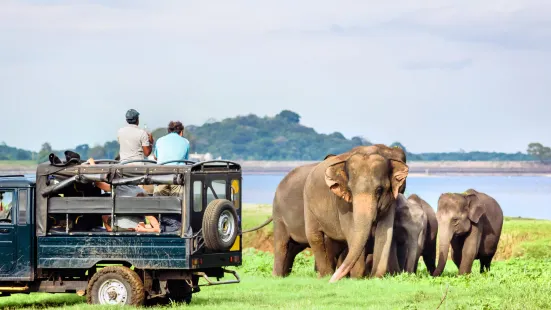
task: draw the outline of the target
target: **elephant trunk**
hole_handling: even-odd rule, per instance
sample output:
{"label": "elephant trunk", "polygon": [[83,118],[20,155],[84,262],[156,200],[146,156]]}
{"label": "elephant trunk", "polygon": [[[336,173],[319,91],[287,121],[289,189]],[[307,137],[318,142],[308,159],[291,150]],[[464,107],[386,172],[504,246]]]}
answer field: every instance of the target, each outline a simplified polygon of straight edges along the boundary
{"label": "elephant trunk", "polygon": [[441,234],[439,237],[439,253],[438,264],[434,272],[433,271],[433,276],[440,276],[442,273],[445,267],[447,261],[449,250],[450,245],[453,234],[451,233],[447,230],[441,230]]}
{"label": "elephant trunk", "polygon": [[335,282],[339,280],[349,273],[352,268],[358,260],[360,256],[365,249],[368,239],[371,233],[373,223],[376,213],[376,201],[371,196],[363,195],[358,197],[354,197],[353,208],[353,222],[354,227],[351,240],[348,245],[348,253],[342,264],[340,266],[335,272],[329,282]]}

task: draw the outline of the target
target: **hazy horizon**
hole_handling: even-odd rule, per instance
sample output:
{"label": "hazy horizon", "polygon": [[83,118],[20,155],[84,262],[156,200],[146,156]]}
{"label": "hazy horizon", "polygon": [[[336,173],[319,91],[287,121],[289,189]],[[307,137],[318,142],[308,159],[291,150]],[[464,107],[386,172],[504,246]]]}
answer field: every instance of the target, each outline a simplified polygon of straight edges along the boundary
{"label": "hazy horizon", "polygon": [[542,0],[468,1],[449,0],[433,1],[288,1],[115,1],[55,0],[13,1],[0,1],[0,99],[3,117],[0,123],[1,140],[12,146],[38,151],[43,142],[50,142],[54,149],[72,148],[81,143],[94,144],[116,139],[117,129],[125,124],[124,112],[135,107],[149,128],[165,127],[169,120],[178,119],[186,125],[200,125],[212,118],[218,120],[239,115],[272,116],[288,108],[302,116],[301,123],[321,133],[341,132],[348,138],[361,135],[374,143],[402,142],[411,152],[495,151],[512,153],[525,151],[529,142],[551,145],[548,99],[551,91],[546,85],[551,76],[551,2]]}

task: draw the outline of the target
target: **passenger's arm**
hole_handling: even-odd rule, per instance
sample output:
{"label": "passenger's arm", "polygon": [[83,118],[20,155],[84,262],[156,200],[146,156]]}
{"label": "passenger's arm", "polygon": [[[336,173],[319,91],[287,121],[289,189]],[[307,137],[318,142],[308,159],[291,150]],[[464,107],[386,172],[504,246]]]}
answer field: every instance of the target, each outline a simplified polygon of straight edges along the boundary
{"label": "passenger's arm", "polygon": [[151,133],[148,133],[144,131],[142,136],[141,139],[142,148],[145,156],[147,157],[147,156],[151,155],[152,150],[154,141]]}
{"label": "passenger's arm", "polygon": [[[111,185],[105,182],[96,181],[98,182],[94,182],[95,186],[106,192],[111,192]],[[95,165],[95,162],[93,158],[89,158],[88,163],[91,165]]]}

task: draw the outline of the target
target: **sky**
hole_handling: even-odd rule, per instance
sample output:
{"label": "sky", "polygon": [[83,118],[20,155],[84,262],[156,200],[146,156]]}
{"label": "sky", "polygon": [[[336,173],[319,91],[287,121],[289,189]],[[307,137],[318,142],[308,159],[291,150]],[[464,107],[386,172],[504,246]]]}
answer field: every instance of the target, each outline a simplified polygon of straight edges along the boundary
{"label": "sky", "polygon": [[26,1],[2,0],[0,4],[0,141],[16,147],[38,150],[43,142],[50,142],[54,149],[70,148],[83,143],[95,144],[115,139],[118,128],[125,125],[125,111],[130,108],[137,109],[148,128],[165,127],[170,120],[180,120],[186,125],[200,125],[210,119],[218,120],[252,113],[261,116],[273,116],[285,108],[301,114],[301,123],[323,133],[342,132],[346,137],[361,136],[375,143],[400,142],[413,152],[490,151],[510,152],[525,151],[530,141],[551,145],[551,86],[551,0],[403,0],[369,1],[281,0],[145,1],[141,0],[65,1],[42,0]]}

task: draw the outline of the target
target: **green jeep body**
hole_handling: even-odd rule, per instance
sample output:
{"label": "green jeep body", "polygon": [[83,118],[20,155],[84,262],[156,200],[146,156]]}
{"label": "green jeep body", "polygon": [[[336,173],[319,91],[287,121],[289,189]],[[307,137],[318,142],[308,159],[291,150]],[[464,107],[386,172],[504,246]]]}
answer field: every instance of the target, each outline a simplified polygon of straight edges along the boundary
{"label": "green jeep body", "polygon": [[[140,165],[101,161],[98,165],[91,166],[83,163],[58,165],[47,163],[39,165],[35,176],[19,175],[0,177],[0,191],[13,196],[8,220],[0,220],[0,290],[2,296],[14,293],[46,292],[55,293],[76,292],[81,295],[87,294],[89,303],[122,303],[138,305],[146,298],[166,296],[189,302],[192,294],[199,291],[199,278],[206,279],[206,285],[238,283],[240,279],[235,272],[223,268],[241,265],[241,166],[229,161],[189,162],[158,164],[148,161]],[[98,215],[110,215],[112,219],[125,214],[139,215],[170,216],[181,219],[181,229],[175,232],[141,233],[114,230],[109,232],[98,227]],[[158,184],[181,185],[184,189],[181,196],[118,197],[113,193],[103,193],[93,185],[99,181],[109,183],[113,186]],[[91,281],[104,281],[108,274],[93,278],[106,265],[114,266],[114,273],[132,278],[136,273],[141,283],[133,285],[120,280],[126,287],[127,300],[122,302],[116,298],[98,299],[100,293]],[[76,225],[84,219],[96,219],[92,230]],[[225,273],[232,273],[237,280],[214,282],[211,278],[223,278]],[[116,296],[106,290],[104,296]],[[139,297],[142,289],[145,298]],[[221,227],[221,215],[225,220]]]}

